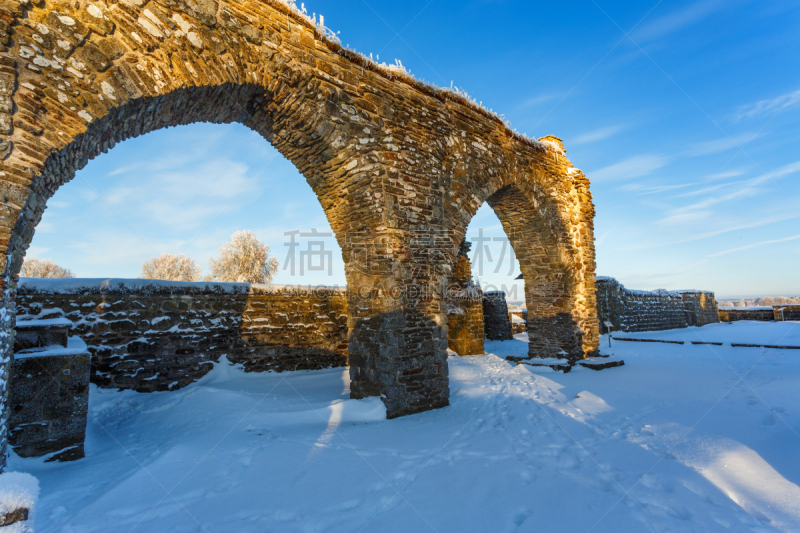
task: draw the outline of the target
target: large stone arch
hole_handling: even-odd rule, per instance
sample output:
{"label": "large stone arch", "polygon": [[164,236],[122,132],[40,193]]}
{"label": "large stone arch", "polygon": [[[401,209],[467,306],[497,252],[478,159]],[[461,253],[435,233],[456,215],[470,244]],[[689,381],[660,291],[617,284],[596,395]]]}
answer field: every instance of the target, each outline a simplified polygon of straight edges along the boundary
{"label": "large stone arch", "polygon": [[[438,90],[353,53],[326,38],[323,31],[278,0],[77,0],[70,2],[7,0],[0,8],[0,268],[2,353],[12,356],[15,287],[20,263],[50,195],[88,161],[120,140],[160,127],[197,121],[240,122],[260,133],[302,172],[318,196],[341,245],[347,268],[352,396],[383,395],[390,418],[446,405],[449,397],[447,366],[447,322],[442,299],[467,223],[482,202],[514,183],[544,220],[556,215],[565,228],[556,239],[564,248],[581,287],[561,307],[579,322],[585,352],[596,346],[597,327],[592,308],[594,260],[591,220],[594,214],[586,178],[572,168],[557,141],[529,141],[511,132],[498,118],[452,92]],[[7,377],[7,365],[0,365],[2,377]]]}

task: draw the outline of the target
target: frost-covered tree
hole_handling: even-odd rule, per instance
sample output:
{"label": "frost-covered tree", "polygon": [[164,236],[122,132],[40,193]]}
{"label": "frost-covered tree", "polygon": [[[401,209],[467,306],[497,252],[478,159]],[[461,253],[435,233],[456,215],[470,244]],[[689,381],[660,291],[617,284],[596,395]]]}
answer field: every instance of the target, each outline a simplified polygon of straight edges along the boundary
{"label": "frost-covered tree", "polygon": [[48,259],[24,258],[20,273],[20,277],[42,278],[75,278],[74,274],[68,269],[61,267],[56,263]]}
{"label": "frost-covered tree", "polygon": [[223,282],[230,282],[270,284],[277,272],[279,263],[277,259],[270,256],[270,251],[268,246],[258,239],[252,231],[238,231],[232,235],[231,241],[220,248],[220,256],[216,259],[210,259],[212,280]]}
{"label": "frost-covered tree", "polygon": [[170,281],[181,281],[192,282],[199,281],[202,270],[196,264],[194,260],[182,254],[171,254],[165,253],[158,257],[148,260],[142,266],[142,273],[140,278]]}

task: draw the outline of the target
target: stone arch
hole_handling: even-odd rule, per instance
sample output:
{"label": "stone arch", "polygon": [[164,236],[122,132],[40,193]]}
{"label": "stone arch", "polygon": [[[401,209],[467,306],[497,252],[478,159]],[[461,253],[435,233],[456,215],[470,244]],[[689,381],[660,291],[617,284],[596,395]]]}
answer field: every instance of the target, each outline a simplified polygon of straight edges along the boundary
{"label": "stone arch", "polygon": [[[558,239],[577,269],[580,289],[564,307],[582,327],[584,351],[596,344],[596,320],[593,308],[594,256],[592,229],[593,208],[586,178],[569,163],[557,139],[529,140],[510,131],[499,118],[457,94],[425,85],[409,76],[346,50],[326,37],[324,31],[279,0],[125,0],[57,2],[9,0],[0,7],[0,285],[2,291],[2,352],[11,355],[16,272],[48,197],[89,159],[123,139],[157,127],[199,120],[217,122],[238,121],[260,133],[301,171],[317,194],[339,240],[347,269],[352,396],[382,395],[390,417],[448,405],[447,330],[443,289],[452,275],[454,259],[468,223],[480,205],[503,188],[514,184],[539,212],[557,214],[564,228]],[[7,365],[0,365],[0,377],[7,378]]]}
{"label": "stone arch", "polygon": [[[525,283],[525,297],[528,310],[529,357],[565,357],[574,362],[595,352],[599,345],[594,274],[595,270],[593,228],[594,207],[592,203],[588,180],[564,158],[544,162],[497,158],[500,164],[496,167],[489,166],[463,143],[454,143],[455,150],[449,157],[447,167],[453,179],[449,204],[454,236],[464,239],[469,222],[485,201],[498,217],[519,261]],[[559,138],[549,137],[541,140],[557,143],[563,148]]]}

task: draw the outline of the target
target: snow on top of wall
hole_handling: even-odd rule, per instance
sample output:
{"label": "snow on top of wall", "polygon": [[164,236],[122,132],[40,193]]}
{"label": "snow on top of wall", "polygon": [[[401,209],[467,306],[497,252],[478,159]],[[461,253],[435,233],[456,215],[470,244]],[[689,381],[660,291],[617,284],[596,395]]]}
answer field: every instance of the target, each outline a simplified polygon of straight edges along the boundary
{"label": "snow on top of wall", "polygon": [[44,347],[25,349],[14,353],[14,358],[18,360],[23,359],[50,357],[72,356],[88,354],[88,349],[86,343],[80,337],[74,336],[69,338],[66,347],[57,344]]}
{"label": "snow on top of wall", "polygon": [[713,296],[713,291],[690,289],[675,290],[657,289],[650,291],[631,289],[627,288],[614,277],[604,276],[596,276],[596,282],[601,282],[616,283],[621,290],[633,295],[642,296],[654,295],[680,297],[684,294],[704,294]]}
{"label": "snow on top of wall", "polygon": [[[320,14],[318,22],[316,12],[310,17],[303,2],[298,9],[295,0],[267,0],[267,2],[287,11],[297,20],[314,29],[320,39],[327,42],[332,49],[344,57],[358,64],[364,68],[378,73],[391,80],[399,79],[418,89],[439,99],[448,99],[460,103],[477,111],[483,115],[502,123],[513,138],[523,143],[545,152],[555,153],[557,155],[564,155],[565,151],[559,143],[545,138],[539,139],[531,137],[512,128],[509,121],[501,114],[495,112],[478,101],[464,90],[451,84],[451,87],[440,87],[428,81],[417,79],[405,68],[400,60],[395,60],[395,64],[378,63],[381,58],[373,59],[372,54],[368,56],[342,45],[338,32],[334,32],[325,26],[324,17]],[[568,175],[572,175],[581,171],[569,169]]]}
{"label": "snow on top of wall", "polygon": [[66,318],[60,317],[61,318],[39,319],[29,319],[25,318],[16,320],[16,328],[27,328],[50,327],[62,327],[71,328],[73,324],[72,321]]}
{"label": "snow on top of wall", "polygon": [[[772,311],[774,306],[732,306],[720,305],[718,310],[725,311]],[[780,307],[779,305],[775,307]]]}
{"label": "snow on top of wall", "polygon": [[201,282],[187,282],[141,279],[93,278],[42,279],[37,278],[19,278],[18,293],[67,294],[100,293],[152,293],[161,294],[168,293],[211,294],[276,294],[318,290],[344,292],[345,288],[335,286],[269,285],[241,283]]}
{"label": "snow on top of wall", "polygon": [[7,472],[0,475],[0,515],[7,515],[19,509],[29,509],[28,520],[4,527],[3,531],[24,533],[33,531],[33,513],[39,494],[39,482],[34,476],[21,472]]}

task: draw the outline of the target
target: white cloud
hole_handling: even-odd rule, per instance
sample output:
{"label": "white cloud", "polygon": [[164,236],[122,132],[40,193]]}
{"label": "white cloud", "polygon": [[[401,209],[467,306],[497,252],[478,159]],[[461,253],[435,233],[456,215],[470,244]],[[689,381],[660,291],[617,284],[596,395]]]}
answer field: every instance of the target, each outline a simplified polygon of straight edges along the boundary
{"label": "white cloud", "polygon": [[707,178],[707,181],[713,181],[731,178],[732,177],[737,177],[743,175],[749,171],[749,169],[735,169],[730,171],[717,173],[712,175]]}
{"label": "white cloud", "polygon": [[795,235],[795,236],[779,239],[769,240],[756,243],[716,253],[709,255],[709,257],[718,257],[737,252],[747,250],[758,247],[787,242],[794,241],[800,239],[800,235]]}
{"label": "white cloud", "polygon": [[592,182],[611,181],[616,181],[643,177],[651,174],[655,171],[667,165],[669,161],[666,157],[654,154],[645,154],[631,157],[620,162],[587,174]]}
{"label": "white cloud", "polygon": [[765,173],[749,181],[753,185],[757,185],[776,179],[782,178],[795,173],[800,172],[800,161],[786,165],[770,172]]}
{"label": "white cloud", "polygon": [[544,94],[533,97],[527,99],[521,103],[518,107],[518,109],[522,110],[537,106],[548,101],[554,100],[560,95],[554,94]]}
{"label": "white cloud", "polygon": [[694,144],[686,151],[686,155],[691,156],[698,156],[715,154],[743,147],[748,144],[759,135],[756,133],[744,133],[734,137],[726,137],[719,139]]}
{"label": "white cloud", "polygon": [[671,213],[659,222],[669,225],[690,222],[695,222],[715,214],[708,209],[718,204],[746,197],[751,197],[763,192],[763,189],[751,186],[745,182],[744,186],[727,194],[718,194],[697,202],[672,210]]}
{"label": "white cloud", "polygon": [[634,32],[633,39],[641,43],[652,41],[678,31],[697,22],[706,18],[721,8],[725,7],[725,2],[722,0],[701,0],[688,6],[656,19],[649,23],[645,24],[639,29]]}
{"label": "white cloud", "polygon": [[625,129],[625,126],[612,126],[606,127],[583,133],[572,140],[570,144],[576,145],[585,144],[601,141],[612,137],[621,131]]}
{"label": "white cloud", "polygon": [[42,220],[36,227],[36,232],[47,233],[52,233],[57,230],[54,225],[46,220]]}
{"label": "white cloud", "polygon": [[800,218],[800,215],[790,215],[786,216],[771,217],[754,221],[743,224],[737,224],[729,218],[724,219],[720,218],[719,222],[718,229],[701,233],[697,233],[690,236],[662,242],[639,244],[625,248],[625,250],[638,250],[649,249],[688,243],[711,238],[728,233],[749,229],[753,229]]}
{"label": "white cloud", "polygon": [[26,257],[30,258],[31,257],[42,258],[52,249],[48,247],[41,247],[33,245],[28,248],[26,253]]}
{"label": "white cloud", "polygon": [[768,113],[776,113],[785,108],[793,106],[800,103],[800,89],[774,98],[762,100],[755,103],[742,106],[734,113],[734,119],[739,120],[753,118]]}

